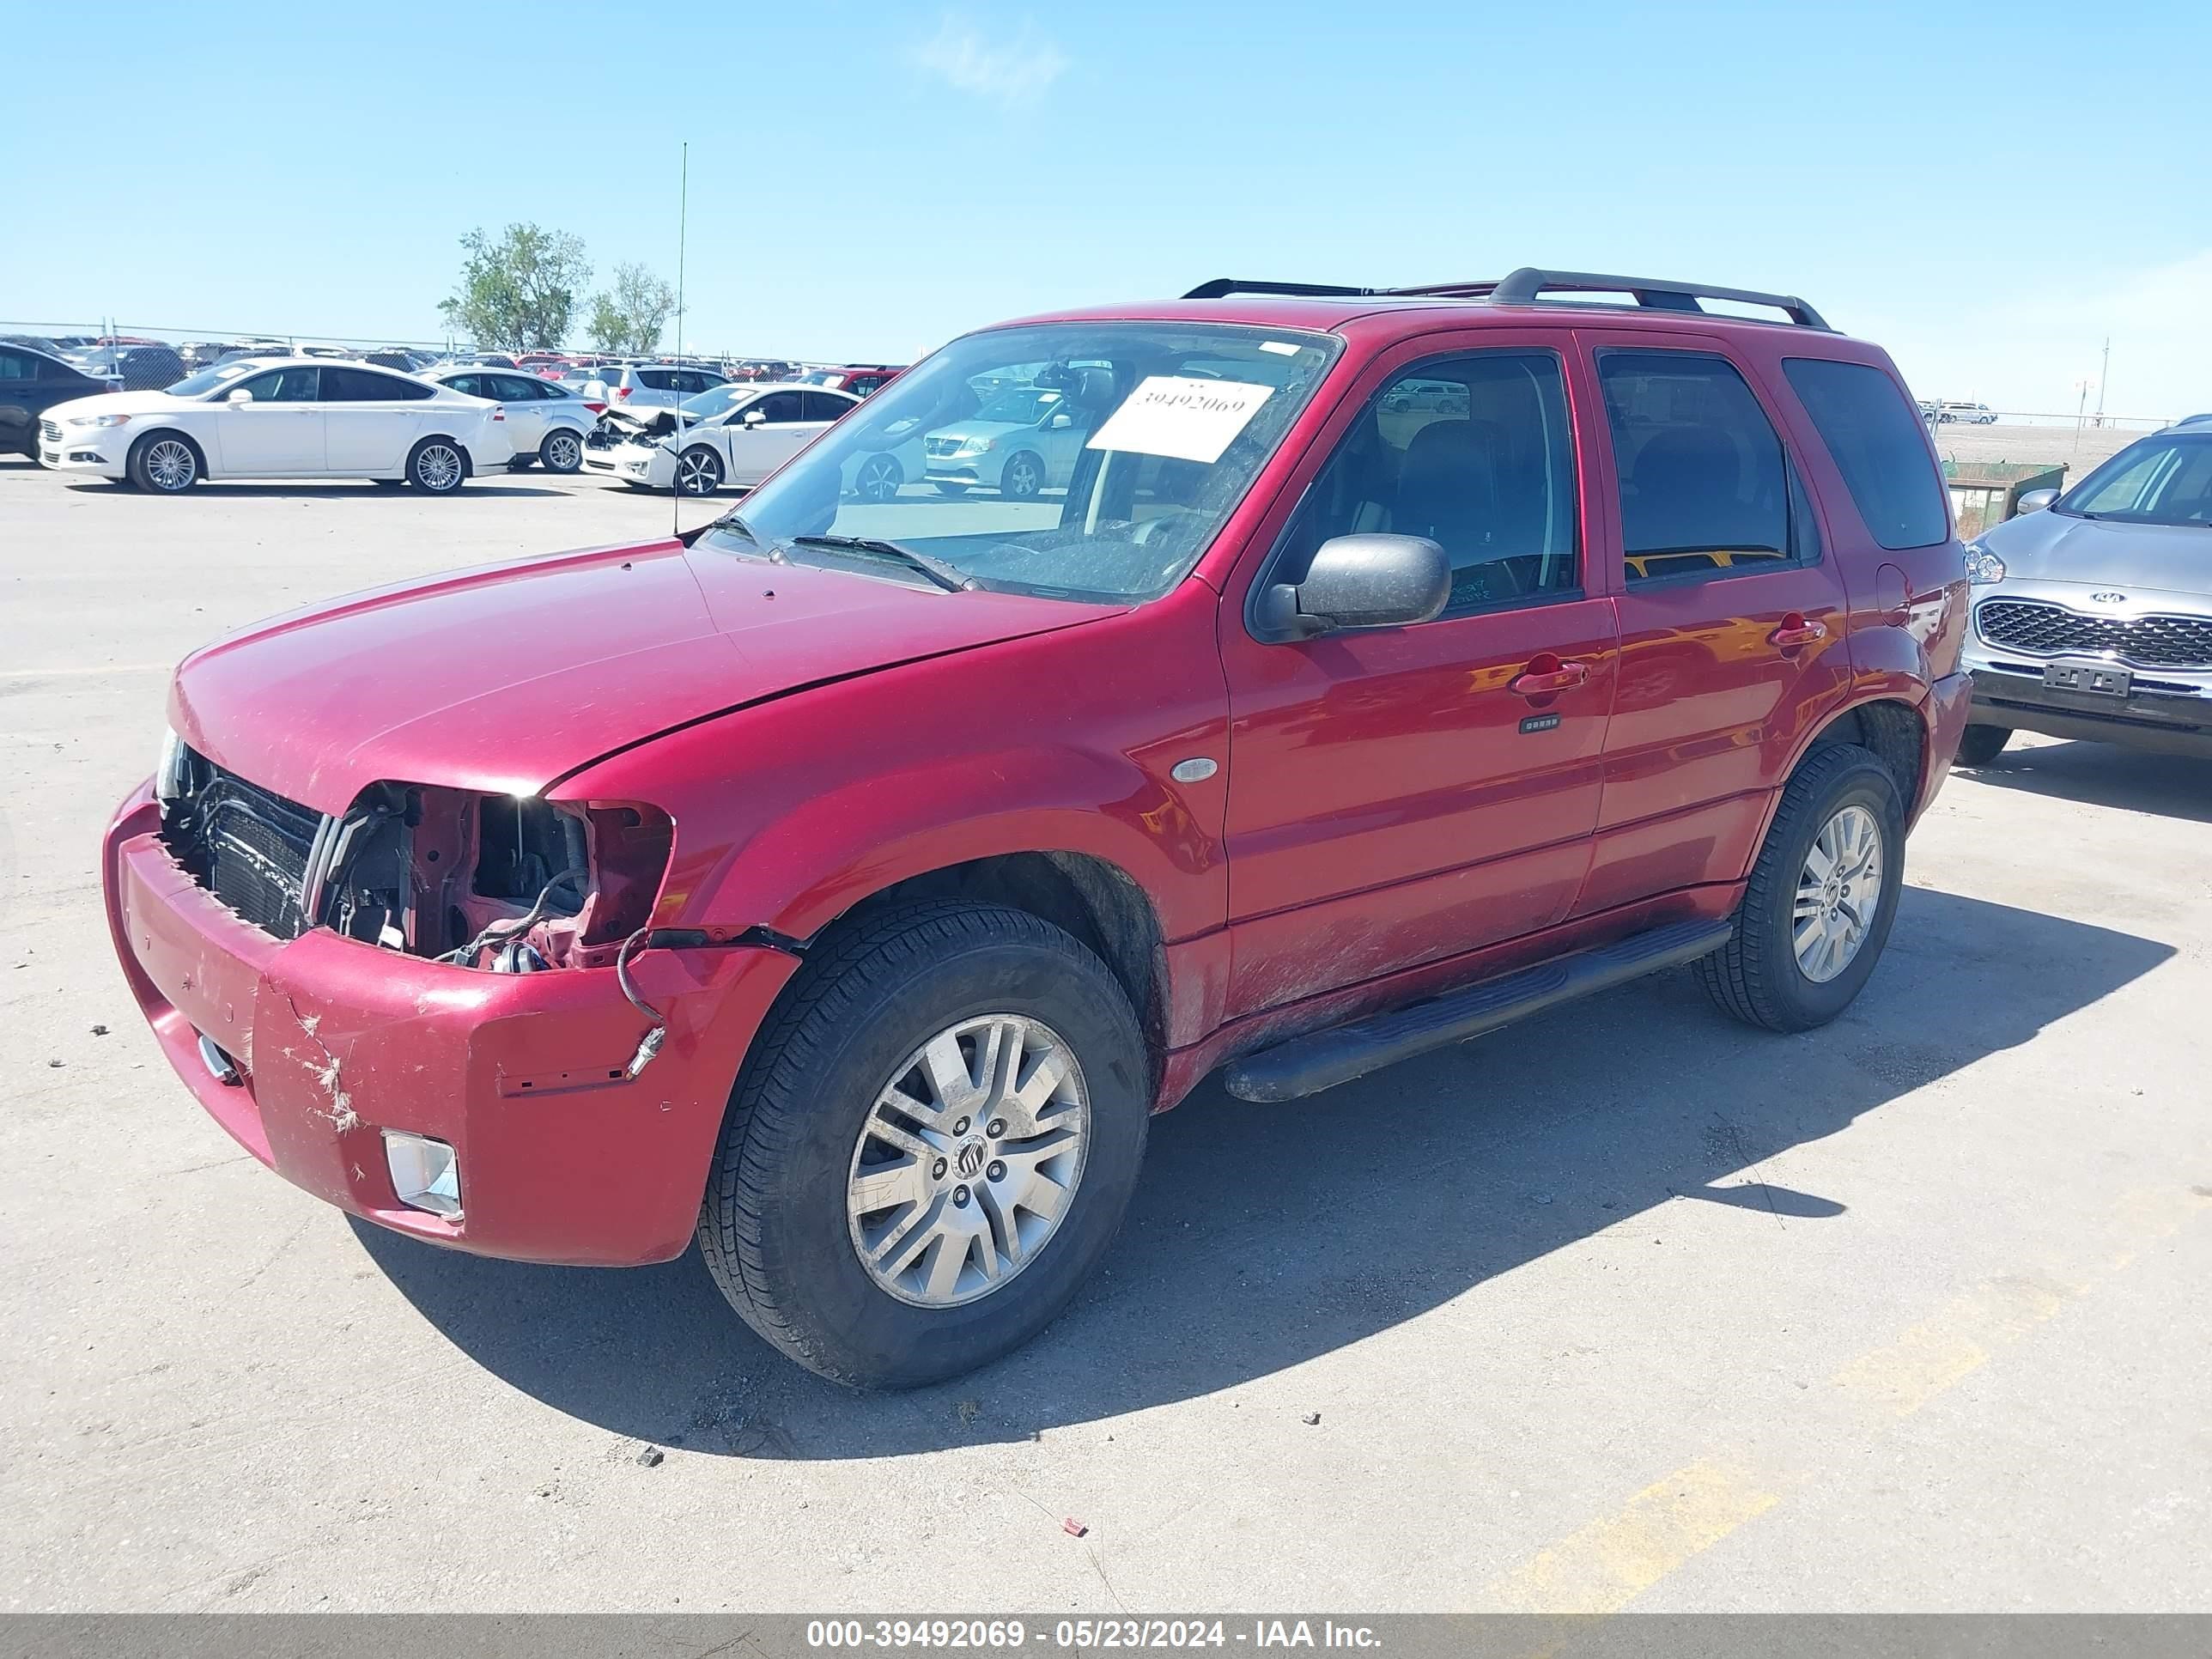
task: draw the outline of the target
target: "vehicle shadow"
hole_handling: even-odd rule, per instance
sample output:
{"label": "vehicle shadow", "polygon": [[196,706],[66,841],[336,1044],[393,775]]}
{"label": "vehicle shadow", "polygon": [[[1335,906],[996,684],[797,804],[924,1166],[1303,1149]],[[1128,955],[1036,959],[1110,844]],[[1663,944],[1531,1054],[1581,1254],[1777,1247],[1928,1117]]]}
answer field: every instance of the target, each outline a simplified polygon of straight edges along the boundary
{"label": "vehicle shadow", "polygon": [[2126,933],[1942,892],[1907,889],[1884,963],[1852,1011],[1830,1028],[1789,1038],[1748,1030],[1714,1012],[1686,971],[1660,976],[1474,1043],[1426,1056],[1301,1103],[1263,1108],[1231,1100],[1212,1082],[1154,1125],[1146,1172],[1129,1218],[1100,1273],[1040,1340],[981,1373],[904,1395],[858,1395],[822,1382],[781,1358],[728,1311],[695,1251],[672,1264],[631,1271],[550,1268],[451,1254],[355,1221],[362,1247],[424,1317],[487,1370],[556,1409],[636,1439],[729,1455],[806,1459],[900,1455],[957,1443],[1013,1440],[1209,1393],[1284,1369],[1420,1316],[1477,1285],[1680,1195],[1812,1222],[1844,1212],[1835,1200],[1737,1176],[1791,1146],[1820,1139],[2119,989],[2174,954],[2169,946]]}
{"label": "vehicle shadow", "polygon": [[[380,500],[403,502],[423,499],[421,492],[408,487],[384,487],[368,483],[295,484],[238,483],[199,483],[179,499],[227,498],[276,501]],[[560,495],[569,493],[560,489],[514,483],[505,473],[471,479],[446,500],[460,501],[487,498]],[[67,487],[79,494],[138,494],[106,478],[74,481]]]}
{"label": "vehicle shadow", "polygon": [[2016,740],[1991,765],[1960,770],[1959,775],[1992,787],[2198,823],[2212,823],[2212,759],[2146,752],[2096,742],[2072,741],[2022,745]]}

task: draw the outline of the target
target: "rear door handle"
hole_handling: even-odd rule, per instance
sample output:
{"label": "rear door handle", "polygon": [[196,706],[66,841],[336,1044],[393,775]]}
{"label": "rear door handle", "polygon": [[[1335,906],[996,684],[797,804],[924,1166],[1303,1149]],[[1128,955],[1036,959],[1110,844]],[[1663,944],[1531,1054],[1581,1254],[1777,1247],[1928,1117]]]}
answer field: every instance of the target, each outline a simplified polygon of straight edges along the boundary
{"label": "rear door handle", "polygon": [[1788,647],[1812,644],[1826,637],[1828,630],[1826,624],[1817,620],[1809,620],[1798,612],[1785,616],[1775,631],[1769,635],[1770,642],[1778,647]]}
{"label": "rear door handle", "polygon": [[1563,661],[1549,653],[1541,653],[1509,683],[1509,689],[1520,696],[1530,697],[1554,693],[1585,684],[1590,676],[1588,664],[1579,661]]}

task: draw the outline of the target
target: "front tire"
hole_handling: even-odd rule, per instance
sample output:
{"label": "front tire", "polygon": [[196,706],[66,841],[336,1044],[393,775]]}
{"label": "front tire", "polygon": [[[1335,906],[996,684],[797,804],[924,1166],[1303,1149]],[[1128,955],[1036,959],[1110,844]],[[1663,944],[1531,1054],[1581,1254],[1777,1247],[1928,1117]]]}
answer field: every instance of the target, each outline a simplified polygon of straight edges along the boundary
{"label": "front tire", "polygon": [[1840,744],[1814,753],[1790,779],[1753,870],[1731,941],[1698,963],[1702,982],[1716,1005],[1747,1023],[1784,1033],[1813,1029],[1833,1020],[1854,1000],[1875,969],[1890,929],[1902,884],[1905,811],[1891,773],[1871,751],[1857,744]]}
{"label": "front tire", "polygon": [[203,469],[196,447],[176,432],[155,432],[139,440],[130,452],[126,469],[130,482],[140,489],[151,493],[177,495],[188,490],[201,477]]}
{"label": "front tire", "polygon": [[459,492],[469,472],[465,456],[455,441],[443,437],[432,437],[420,441],[410,453],[407,464],[407,481],[428,495],[447,495]]}
{"label": "front tire", "polygon": [[1024,450],[1008,458],[1001,471],[1000,488],[1002,495],[1009,499],[1027,500],[1035,498],[1045,486],[1045,468],[1040,457]]}
{"label": "front tire", "polygon": [[1033,1337],[1054,1318],[1102,1257],[1133,1194],[1148,1125],[1150,1070],[1142,1038],[1121,987],[1094,954],[1067,933],[1024,911],[933,900],[898,907],[833,936],[813,954],[759,1036],[736,1088],[702,1205],[698,1236],[708,1267],[734,1309],[763,1337],[806,1368],[849,1386],[902,1389],[940,1381],[990,1362]]}
{"label": "front tire", "polygon": [[862,461],[854,474],[854,493],[859,499],[871,502],[883,502],[894,500],[905,482],[902,468],[896,457],[884,453],[871,455]]}
{"label": "front tire", "polygon": [[1965,728],[1956,755],[1957,764],[1973,768],[1984,767],[1993,763],[2009,743],[2014,734],[2012,728],[1971,723]]}
{"label": "front tire", "polygon": [[713,449],[705,446],[696,446],[678,457],[675,476],[675,488],[682,494],[697,496],[712,495],[720,486],[724,477],[721,459]]}

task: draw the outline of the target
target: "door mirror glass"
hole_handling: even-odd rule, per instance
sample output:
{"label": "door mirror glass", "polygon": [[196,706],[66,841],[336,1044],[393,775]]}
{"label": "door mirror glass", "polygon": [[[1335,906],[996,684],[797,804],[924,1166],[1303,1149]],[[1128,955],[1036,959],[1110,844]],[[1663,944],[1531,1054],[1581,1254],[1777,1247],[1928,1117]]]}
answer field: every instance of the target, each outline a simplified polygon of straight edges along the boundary
{"label": "door mirror glass", "polygon": [[2059,491],[2055,489],[2043,488],[2024,492],[2018,499],[2017,508],[2021,514],[2045,509],[2051,507],[2058,497]]}
{"label": "door mirror glass", "polygon": [[1442,611],[1450,599],[1453,572],[1443,545],[1425,537],[1378,533],[1355,533],[1332,538],[1317,548],[1304,579],[1297,584],[1274,584],[1262,595],[1256,619],[1261,637],[1278,643],[1338,631],[1404,626],[1431,620]]}

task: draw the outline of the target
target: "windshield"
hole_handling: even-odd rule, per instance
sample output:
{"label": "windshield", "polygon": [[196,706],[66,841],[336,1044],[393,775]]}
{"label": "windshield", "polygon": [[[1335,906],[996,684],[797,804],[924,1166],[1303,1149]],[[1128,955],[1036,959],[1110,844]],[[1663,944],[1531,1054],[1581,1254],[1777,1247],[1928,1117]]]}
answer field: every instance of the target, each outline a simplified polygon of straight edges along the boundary
{"label": "windshield", "polygon": [[1189,570],[1237,504],[1342,348],[1333,335],[1207,324],[1085,322],[994,329],[957,340],[857,406],[744,501],[742,528],[714,529],[701,544],[744,554],[821,536],[891,542],[943,562],[983,587],[1090,599],[1134,599],[1162,594]]}
{"label": "windshield", "polygon": [[2054,505],[2053,510],[2069,516],[2148,525],[2212,526],[2212,434],[2160,434],[2137,441],[2111,459]]}
{"label": "windshield", "polygon": [[1056,390],[1024,387],[1002,394],[986,404],[975,418],[979,422],[1028,424],[1039,420],[1062,399],[1062,393]]}
{"label": "windshield", "polygon": [[240,359],[224,362],[199,372],[167,387],[168,395],[188,398],[204,395],[254,370],[258,365],[252,359]]}
{"label": "windshield", "polygon": [[721,413],[740,398],[753,395],[753,387],[738,384],[726,384],[714,386],[683,400],[679,406],[684,414],[692,421],[703,420]]}

